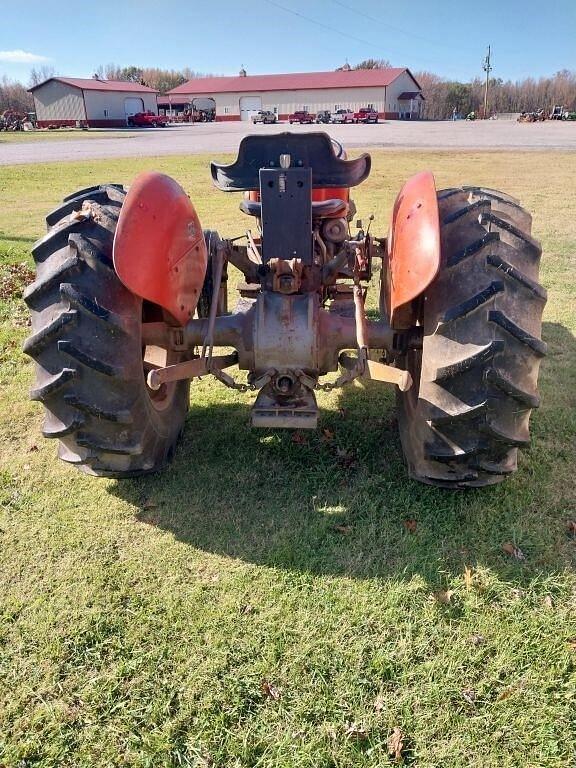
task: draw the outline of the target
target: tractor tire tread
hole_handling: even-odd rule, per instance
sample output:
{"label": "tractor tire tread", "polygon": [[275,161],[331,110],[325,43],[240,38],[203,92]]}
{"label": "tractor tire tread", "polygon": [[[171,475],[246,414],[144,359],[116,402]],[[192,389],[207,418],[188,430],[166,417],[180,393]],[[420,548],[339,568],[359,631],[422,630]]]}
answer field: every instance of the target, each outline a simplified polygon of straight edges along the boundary
{"label": "tractor tire tread", "polygon": [[[165,406],[157,409],[146,386],[140,340],[142,301],[120,283],[112,264],[112,242],[125,191],[120,185],[100,185],[75,192],[48,216],[50,231],[32,248],[38,274],[24,296],[32,314],[32,333],[23,348],[36,362],[36,383],[29,396],[44,405],[46,413],[43,435],[59,440],[58,456],[90,474],[120,478],[136,476],[163,468],[173,456],[177,440],[181,433],[188,406],[188,382],[177,382]],[[85,203],[88,215],[73,216]]]}
{"label": "tractor tire tread", "polygon": [[[516,469],[518,448],[529,446],[529,419],[531,410],[541,404],[536,388],[539,364],[547,349],[540,337],[541,316],[547,293],[537,281],[540,246],[527,230],[532,221],[516,200],[494,190],[472,187],[439,192],[442,251],[440,273],[427,291],[424,306],[424,344],[419,371],[420,391],[398,394],[401,437],[411,476],[426,483],[457,489],[497,483]],[[413,365],[407,356],[404,367]]]}

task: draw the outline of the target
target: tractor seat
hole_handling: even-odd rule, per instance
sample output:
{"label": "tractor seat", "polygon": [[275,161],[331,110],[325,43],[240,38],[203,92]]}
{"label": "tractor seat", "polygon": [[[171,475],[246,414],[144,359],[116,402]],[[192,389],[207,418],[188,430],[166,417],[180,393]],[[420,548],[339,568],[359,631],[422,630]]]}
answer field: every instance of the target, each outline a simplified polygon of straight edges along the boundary
{"label": "tractor seat", "polygon": [[[316,201],[312,201],[312,215],[313,219],[329,217],[329,218],[344,217],[348,214],[349,207],[346,201],[336,198],[326,199],[328,200]],[[262,206],[261,201],[256,201],[245,199],[240,202],[240,210],[245,214],[261,218]]]}

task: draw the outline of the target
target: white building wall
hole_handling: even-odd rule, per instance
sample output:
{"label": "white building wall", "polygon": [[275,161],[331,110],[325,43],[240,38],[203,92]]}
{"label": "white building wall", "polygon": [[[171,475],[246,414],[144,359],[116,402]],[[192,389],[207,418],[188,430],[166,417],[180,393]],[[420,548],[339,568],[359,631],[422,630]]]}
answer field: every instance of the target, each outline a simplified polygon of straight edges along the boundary
{"label": "white building wall", "polygon": [[149,110],[157,114],[157,100],[156,93],[103,91],[97,90],[92,91],[84,90],[87,115],[87,120],[120,120],[124,121],[126,117],[125,104],[125,99],[141,98],[143,102],[144,111]]}
{"label": "white building wall", "polygon": [[86,118],[82,89],[54,80],[50,80],[33,91],[35,110],[38,121],[45,122],[66,120],[68,121],[85,120]]}
{"label": "white building wall", "polygon": [[404,92],[412,92],[419,91],[417,84],[409,74],[408,72],[404,72],[387,88],[387,103],[386,112],[398,112],[402,109],[406,109],[406,103],[402,104],[398,103],[398,96]]}

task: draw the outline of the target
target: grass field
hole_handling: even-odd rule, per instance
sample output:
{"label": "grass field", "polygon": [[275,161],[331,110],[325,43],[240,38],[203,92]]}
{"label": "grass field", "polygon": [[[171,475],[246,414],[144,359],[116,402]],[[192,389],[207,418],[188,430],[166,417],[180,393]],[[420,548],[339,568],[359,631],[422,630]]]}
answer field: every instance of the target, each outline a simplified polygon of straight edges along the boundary
{"label": "grass field", "polygon": [[[123,482],[86,477],[55,459],[55,444],[40,438],[41,408],[26,399],[34,371],[19,349],[29,330],[15,265],[28,260],[29,245],[42,233],[42,216],[71,190],[104,181],[128,182],[141,168],[156,168],[175,176],[193,196],[203,224],[234,235],[247,229],[234,198],[210,187],[206,156],[4,167],[0,176],[0,389],[0,765],[12,768],[86,768],[96,766],[259,768],[359,768],[403,764],[425,768],[565,768],[576,765],[576,397],[576,218],[576,153],[375,153],[372,177],[354,194],[361,214],[376,213],[375,230],[385,231],[389,209],[402,180],[422,168],[434,170],[439,187],[476,182],[514,193],[534,214],[534,232],[543,242],[542,279],[549,292],[543,335],[550,348],[541,373],[542,407],[533,415],[533,446],[522,455],[519,472],[500,487],[452,494],[408,482],[400,453],[391,391],[359,386],[321,397],[321,430],[294,442],[291,433],[248,431],[249,396],[234,393],[206,380],[194,386],[185,436],[171,468],[159,476]],[[394,727],[402,730],[403,748],[388,754]],[[524,558],[507,554],[502,545],[512,543]]]}
{"label": "grass field", "polygon": [[8,143],[27,143],[37,141],[44,141],[99,138],[117,138],[122,137],[131,138],[139,133],[127,130],[115,131],[108,129],[99,130],[97,129],[83,130],[75,129],[59,129],[57,130],[21,131],[11,132],[4,131],[0,132],[0,145]]}

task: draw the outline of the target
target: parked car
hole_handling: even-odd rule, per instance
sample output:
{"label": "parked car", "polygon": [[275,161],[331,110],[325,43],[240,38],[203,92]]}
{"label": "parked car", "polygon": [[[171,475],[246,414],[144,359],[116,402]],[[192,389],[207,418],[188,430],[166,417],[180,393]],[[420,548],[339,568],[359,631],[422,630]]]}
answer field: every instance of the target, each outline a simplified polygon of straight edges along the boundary
{"label": "parked car", "polygon": [[299,123],[301,124],[305,123],[312,124],[315,119],[315,115],[303,110],[293,112],[289,115],[288,120],[290,124],[295,123]]}
{"label": "parked car", "polygon": [[317,113],[316,118],[316,123],[330,123],[331,119],[331,114],[329,110],[322,110]]}
{"label": "parked car", "polygon": [[259,123],[268,124],[266,123],[272,124],[277,122],[277,116],[274,112],[265,110],[261,110],[256,113],[251,119],[254,124]]}
{"label": "parked car", "polygon": [[352,110],[348,109],[340,109],[331,113],[331,123],[354,123],[354,114]]}
{"label": "parked car", "polygon": [[369,106],[364,108],[360,108],[353,116],[355,123],[378,123],[378,112]]}
{"label": "parked car", "polygon": [[162,115],[158,115],[149,110],[145,112],[140,112],[128,117],[128,125],[136,127],[165,127],[168,122],[168,118]]}

